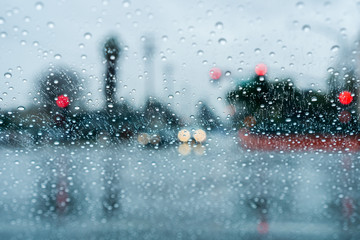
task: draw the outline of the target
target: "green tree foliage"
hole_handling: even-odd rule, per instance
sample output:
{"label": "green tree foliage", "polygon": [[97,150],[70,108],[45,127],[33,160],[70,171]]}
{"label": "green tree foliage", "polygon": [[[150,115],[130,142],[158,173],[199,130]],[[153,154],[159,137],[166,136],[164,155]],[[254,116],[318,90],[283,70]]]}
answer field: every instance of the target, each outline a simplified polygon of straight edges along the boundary
{"label": "green tree foliage", "polygon": [[330,131],[330,129],[338,127],[334,123],[338,123],[338,113],[341,108],[334,95],[326,92],[311,90],[301,90],[297,88],[291,78],[286,78],[281,80],[269,81],[264,76],[255,76],[248,81],[237,86],[235,90],[230,91],[227,96],[227,102],[235,107],[235,114],[233,118],[234,127],[246,127],[246,117],[251,116],[256,120],[255,128],[262,129],[268,131],[291,131],[299,132],[311,130],[318,131]]}

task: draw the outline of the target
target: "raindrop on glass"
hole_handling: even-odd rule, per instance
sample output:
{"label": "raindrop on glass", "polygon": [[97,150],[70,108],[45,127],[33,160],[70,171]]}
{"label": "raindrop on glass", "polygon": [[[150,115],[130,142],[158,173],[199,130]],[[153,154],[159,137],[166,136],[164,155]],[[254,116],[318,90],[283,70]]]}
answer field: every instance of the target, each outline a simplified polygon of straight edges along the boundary
{"label": "raindrop on glass", "polygon": [[221,38],[218,40],[219,44],[224,45],[227,43],[227,42],[225,38]]}
{"label": "raindrop on glass", "polygon": [[126,1],[128,0],[124,1],[123,2],[123,7],[127,8],[128,7],[130,6],[130,1]]}
{"label": "raindrop on glass", "polygon": [[331,47],[331,51],[334,52],[336,52],[341,48],[337,45],[335,45]]}
{"label": "raindrop on glass", "polygon": [[37,2],[35,5],[35,9],[39,11],[43,9],[44,5],[42,2]]}
{"label": "raindrop on glass", "polygon": [[260,48],[256,48],[255,50],[254,48],[254,52],[257,54],[261,53],[261,49]]}
{"label": "raindrop on glass", "polygon": [[87,40],[91,39],[92,38],[92,34],[88,32],[84,34],[84,38]]}
{"label": "raindrop on glass", "polygon": [[8,79],[12,77],[12,74],[8,72],[7,72],[4,74],[5,78],[9,78]]}
{"label": "raindrop on glass", "polygon": [[302,28],[303,31],[306,32],[310,32],[311,30],[311,29],[310,25],[304,25]]}
{"label": "raindrop on glass", "polygon": [[217,29],[223,29],[223,23],[221,22],[217,22],[215,25]]}
{"label": "raindrop on glass", "polygon": [[300,1],[301,2],[297,2],[296,5],[296,6],[298,9],[302,9],[304,7],[304,3]]}
{"label": "raindrop on glass", "polygon": [[53,29],[55,26],[56,25],[52,22],[48,22],[47,25],[50,29]]}

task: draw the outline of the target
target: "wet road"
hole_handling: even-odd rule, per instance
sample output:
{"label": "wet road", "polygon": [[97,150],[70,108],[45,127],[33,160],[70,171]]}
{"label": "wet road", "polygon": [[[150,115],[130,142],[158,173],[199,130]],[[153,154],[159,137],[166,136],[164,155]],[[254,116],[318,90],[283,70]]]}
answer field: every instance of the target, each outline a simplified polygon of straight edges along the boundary
{"label": "wet road", "polygon": [[48,146],[21,148],[1,148],[2,162],[0,166],[0,239],[50,239],[73,239],[275,239],[359,239],[359,154],[349,153],[298,152],[255,152],[241,149],[233,136],[214,135],[203,146],[174,144],[157,149],[143,147],[134,142],[128,142],[121,145],[113,145],[106,142],[84,143],[79,146]]}

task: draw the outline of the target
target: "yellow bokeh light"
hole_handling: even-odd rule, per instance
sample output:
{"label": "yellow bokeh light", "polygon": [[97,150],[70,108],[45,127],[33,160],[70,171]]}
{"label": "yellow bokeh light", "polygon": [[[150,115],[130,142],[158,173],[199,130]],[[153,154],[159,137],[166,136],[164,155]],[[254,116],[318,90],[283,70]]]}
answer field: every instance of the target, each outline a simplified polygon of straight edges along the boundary
{"label": "yellow bokeh light", "polygon": [[189,131],[185,129],[183,129],[179,131],[178,134],[178,139],[182,142],[187,142],[190,138],[191,136]]}
{"label": "yellow bokeh light", "polygon": [[155,145],[160,143],[161,139],[161,137],[157,134],[155,134],[151,136],[151,141],[150,139],[151,144]]}
{"label": "yellow bokeh light", "polygon": [[205,141],[206,139],[206,132],[204,130],[200,129],[199,129],[195,131],[193,137],[194,135],[194,139],[198,142],[201,143]]}
{"label": "yellow bokeh light", "polygon": [[256,124],[256,120],[253,116],[249,115],[250,116],[245,117],[244,121],[244,125],[247,127],[254,127]]}
{"label": "yellow bokeh light", "polygon": [[187,143],[183,143],[178,147],[178,151],[181,155],[185,156],[190,154],[191,150],[191,146]]}
{"label": "yellow bokeh light", "polygon": [[206,149],[205,146],[202,145],[202,144],[201,144],[194,145],[194,151],[196,155],[202,155],[204,154]]}
{"label": "yellow bokeh light", "polygon": [[147,145],[149,142],[149,135],[145,133],[142,133],[138,135],[137,139],[139,143],[143,145]]}

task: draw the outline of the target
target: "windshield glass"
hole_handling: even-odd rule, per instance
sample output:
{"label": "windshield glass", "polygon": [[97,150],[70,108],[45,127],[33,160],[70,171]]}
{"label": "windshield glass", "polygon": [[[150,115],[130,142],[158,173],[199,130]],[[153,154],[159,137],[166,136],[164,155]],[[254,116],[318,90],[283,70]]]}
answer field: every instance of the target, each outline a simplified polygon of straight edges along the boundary
{"label": "windshield glass", "polygon": [[108,0],[74,1],[65,0],[47,1],[2,0],[0,4],[0,88],[0,239],[110,239],[360,239],[359,199],[360,101],[359,83],[360,2],[356,0],[292,1],[244,1],[159,1]]}

